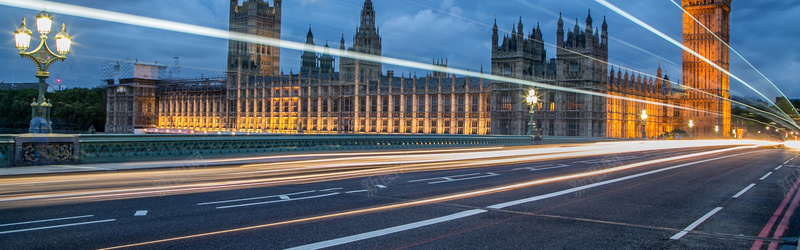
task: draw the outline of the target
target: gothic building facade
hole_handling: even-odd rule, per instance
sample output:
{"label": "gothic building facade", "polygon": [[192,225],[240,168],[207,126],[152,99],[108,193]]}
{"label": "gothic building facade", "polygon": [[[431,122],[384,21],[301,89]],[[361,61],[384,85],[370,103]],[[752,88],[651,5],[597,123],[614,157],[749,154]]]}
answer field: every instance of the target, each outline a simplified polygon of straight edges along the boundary
{"label": "gothic building facade", "polygon": [[[157,133],[167,131],[189,131],[193,133],[227,132],[268,133],[389,133],[412,134],[485,134],[520,135],[526,133],[531,108],[524,101],[530,86],[434,72],[421,76],[382,72],[382,65],[376,61],[348,58],[348,53],[379,57],[382,53],[382,39],[376,23],[376,13],[371,0],[365,0],[361,10],[360,23],[348,49],[343,34],[338,48],[344,56],[339,58],[338,73],[335,58],[327,53],[314,53],[312,49],[316,44],[310,27],[306,37],[307,50],[301,55],[300,72],[278,73],[279,48],[234,41],[229,42],[228,71],[226,77],[178,80],[149,78],[123,80],[108,79],[109,128],[121,128],[109,132],[128,133],[135,128]],[[542,38],[542,29],[538,24],[526,35],[522,20],[501,40],[496,21],[492,31],[491,74],[550,85],[555,88],[537,88],[540,103],[533,107],[534,119],[543,136],[562,136],[638,138],[644,133],[647,137],[655,137],[681,127],[683,111],[675,107],[685,103],[682,87],[672,83],[659,67],[654,75],[608,69],[608,27],[605,18],[598,29],[589,13],[582,28],[577,21],[573,29],[565,29],[563,18],[558,19],[555,58],[548,58]],[[231,0],[230,31],[280,39],[281,0],[273,0],[272,6],[263,0],[245,0],[240,6],[237,0]],[[433,65],[447,67],[447,59],[434,59]],[[642,109],[650,116],[645,122],[639,119]]]}
{"label": "gothic building facade", "polygon": [[[607,83],[608,35],[605,19],[600,30],[594,30],[591,14],[586,17],[584,30],[579,27],[577,20],[573,29],[565,34],[563,18],[559,17],[557,30],[556,57],[548,60],[542,39],[542,29],[537,25],[527,37],[521,19],[509,36],[505,36],[500,44],[497,24],[494,25],[492,33],[492,74],[568,88],[599,93],[605,92]],[[538,89],[540,105],[534,108],[534,114],[537,126],[543,135],[563,136],[606,137],[606,100],[604,96],[547,89]],[[492,130],[497,134],[521,135],[526,133],[530,107],[523,101],[530,86],[503,82],[492,82]]]}
{"label": "gothic building facade", "polygon": [[[379,30],[376,25],[375,18],[375,11],[371,0],[366,0],[361,12],[360,24],[353,39],[353,46],[346,50],[344,36],[342,36],[340,43],[340,49],[344,51],[356,52],[368,55],[377,56],[382,56],[382,41]],[[375,80],[382,75],[382,67],[381,63],[372,61],[367,61],[350,58],[346,57],[341,58],[340,67],[340,78],[342,81],[358,83],[365,83],[371,80]]]}
{"label": "gothic building facade", "polygon": [[[229,30],[233,32],[248,34],[277,39],[281,39],[281,16],[282,0],[273,0],[273,6],[262,0],[246,0],[239,6],[239,0],[230,0]],[[269,75],[278,75],[280,64],[280,48],[243,42],[229,39],[228,72],[240,72],[245,74],[258,75],[264,74]]]}
{"label": "gothic building facade", "polygon": [[[727,135],[731,133],[731,110],[729,84],[729,76],[710,64],[684,50],[683,55],[683,62],[682,83],[691,91],[687,91],[684,105],[691,109],[682,112],[683,120],[692,120],[696,125],[693,129],[696,136],[711,136],[717,134]],[[686,11],[683,15],[683,45],[696,52],[723,69],[729,71],[729,39],[731,0],[682,0],[682,6]],[[719,132],[715,131],[718,126]]]}

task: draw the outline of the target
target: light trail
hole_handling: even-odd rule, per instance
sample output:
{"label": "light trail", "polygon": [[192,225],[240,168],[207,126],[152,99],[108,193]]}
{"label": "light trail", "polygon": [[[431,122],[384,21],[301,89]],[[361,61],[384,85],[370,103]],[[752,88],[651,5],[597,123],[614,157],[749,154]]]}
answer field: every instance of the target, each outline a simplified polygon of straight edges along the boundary
{"label": "light trail", "polygon": [[[539,40],[533,40],[534,42],[541,43],[551,48],[564,51],[581,56],[585,58],[605,64],[611,67],[612,71],[614,66],[620,69],[624,69],[630,71],[634,74],[644,75],[647,77],[661,80],[670,84],[677,84],[677,82],[671,81],[651,74],[626,67],[593,57],[570,49],[559,47],[553,44]],[[764,114],[789,123],[794,124],[793,120],[787,119],[789,117],[781,117],[769,112],[764,111],[743,103],[708,92],[698,89],[689,87],[684,85],[679,85],[684,89],[711,96],[722,100],[726,100]],[[493,27],[478,21],[456,15],[447,11],[436,8],[411,0],[406,1],[416,5],[431,9],[441,13],[486,27]],[[609,39],[663,60],[676,65],[676,63],[658,56],[650,52],[626,42],[613,36],[609,35]],[[688,107],[684,107],[685,110],[697,111],[714,115],[720,115],[723,113],[711,112],[704,110],[695,109]],[[520,0],[519,2],[529,7],[538,8],[534,5]],[[553,12],[537,8],[552,15],[560,17],[560,14],[557,15]],[[510,33],[512,32],[501,28],[503,32]],[[567,19],[566,23],[573,23],[571,19]],[[756,122],[768,125],[759,121]]]}
{"label": "light trail", "polygon": [[[205,170],[201,169],[196,172],[186,172],[185,176],[199,175],[193,179],[182,180],[174,185],[152,186],[152,172],[130,173],[116,175],[112,178],[106,178],[106,185],[119,186],[110,188],[100,188],[88,182],[80,182],[77,186],[41,187],[46,191],[36,191],[16,192],[0,196],[0,207],[12,207],[24,205],[28,203],[38,204],[69,203],[82,201],[109,200],[215,191],[245,188],[311,183],[356,178],[381,174],[386,171],[415,172],[462,169],[503,164],[509,164],[578,157],[635,152],[639,151],[714,146],[747,145],[760,146],[774,143],[762,141],[732,140],[711,140],[707,141],[676,141],[600,143],[581,146],[552,148],[548,150],[535,149],[515,149],[504,152],[493,151],[480,153],[472,152],[455,154],[421,155],[412,159],[406,156],[384,156],[364,162],[353,162],[347,159],[340,159],[341,163],[332,163],[325,166],[311,166],[302,162],[286,165],[286,171],[276,173],[270,172],[255,176],[242,176],[250,179],[226,179],[219,171],[227,170],[231,173],[242,171],[239,167],[210,171],[206,176],[198,176]],[[128,181],[133,178],[143,178],[137,185],[149,185],[144,187],[129,187],[137,182]]]}
{"label": "light trail", "polygon": [[[673,0],[670,0],[674,5],[682,11],[689,17],[706,30],[710,34],[712,35],[724,45],[730,49],[733,52],[761,76],[771,84],[780,94],[782,96],[787,100],[789,99],[772,81],[753,65],[736,50],[727,43],[708,28],[703,23],[698,20],[687,11],[680,5]],[[793,105],[790,105],[795,114],[800,115]]]}
{"label": "light trail", "polygon": [[[702,55],[687,47],[658,30],[628,13],[605,0],[594,0],[640,26],[687,52],[707,63],[718,70],[734,79],[753,91],[773,106],[778,106],[762,93],[743,80],[717,64],[716,64]],[[800,130],[800,126],[792,121],[787,114],[779,109],[780,112],[786,117],[786,121],[793,125]]]}
{"label": "light trail", "polygon": [[[424,205],[431,204],[509,191],[550,183],[588,177],[622,171],[644,166],[715,154],[717,154],[750,148],[753,146],[738,147],[704,152],[677,156],[661,159],[647,161],[610,168],[587,172],[546,178],[490,188],[436,197],[417,200],[389,205],[348,211],[279,222],[212,232],[165,239],[131,244],[106,248],[102,249],[120,249],[195,238],[271,227],[283,225],[349,216]],[[528,199],[518,200],[494,205],[488,208],[497,209],[501,209],[506,207],[528,202]],[[637,177],[643,174],[639,174],[621,178],[628,179]],[[586,186],[598,186],[604,182],[591,184]],[[737,155],[722,156],[725,157],[732,157]],[[540,197],[534,197],[540,199]]]}
{"label": "light trail", "polygon": [[[301,51],[305,51],[355,59],[395,65],[409,68],[413,68],[430,71],[446,72],[452,74],[486,79],[548,89],[629,101],[641,103],[712,114],[712,112],[682,106],[615,95],[609,95],[604,93],[558,86],[537,82],[464,70],[393,58],[373,55],[351,51],[344,51],[317,46],[311,46],[307,44],[240,33],[224,30],[141,16],[68,4],[37,0],[18,1],[12,0],[0,0],[0,5],[3,5],[34,10],[47,9],[51,12],[98,20],[125,24],[215,38],[240,41],[250,43],[284,48]],[[591,57],[586,57],[593,60],[599,60]]]}

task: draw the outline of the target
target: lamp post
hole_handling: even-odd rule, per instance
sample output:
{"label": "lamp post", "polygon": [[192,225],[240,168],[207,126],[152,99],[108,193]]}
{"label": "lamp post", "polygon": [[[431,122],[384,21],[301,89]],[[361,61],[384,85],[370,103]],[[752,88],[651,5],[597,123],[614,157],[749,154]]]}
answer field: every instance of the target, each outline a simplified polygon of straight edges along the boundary
{"label": "lamp post", "polygon": [[693,138],[693,130],[692,130],[694,125],[693,122],[693,120],[690,120],[688,124],[689,128],[689,134],[690,138]]}
{"label": "lamp post", "polygon": [[40,35],[40,44],[33,51],[25,52],[30,46],[32,32],[26,26],[26,21],[23,17],[22,24],[15,32],[15,46],[19,51],[19,55],[23,58],[30,58],[37,66],[37,71],[36,76],[39,80],[39,86],[38,97],[30,105],[32,109],[32,118],[29,129],[29,133],[48,133],[52,132],[50,117],[50,110],[52,106],[45,98],[46,87],[46,80],[49,76],[48,69],[53,62],[59,61],[63,61],[70,50],[71,44],[71,38],[65,30],[65,24],[62,24],[62,31],[55,35],[56,45],[56,52],[51,51],[46,42],[48,33],[50,33],[52,22],[52,17],[48,12],[42,11],[36,17],[36,22],[37,30]]}
{"label": "lamp post", "polygon": [[526,97],[526,101],[530,108],[530,119],[528,124],[528,128],[527,135],[533,136],[533,144],[538,145],[542,144],[541,135],[539,135],[537,128],[536,130],[536,125],[534,121],[534,108],[538,103],[538,97],[537,97],[534,89],[530,89]]}
{"label": "lamp post", "polygon": [[718,137],[719,137],[719,126],[717,125],[716,124],[714,129],[715,133],[715,136]]}
{"label": "lamp post", "polygon": [[642,130],[641,132],[643,141],[644,140],[646,140],[646,120],[648,116],[646,113],[646,110],[642,110],[641,117],[640,115],[642,122]]}

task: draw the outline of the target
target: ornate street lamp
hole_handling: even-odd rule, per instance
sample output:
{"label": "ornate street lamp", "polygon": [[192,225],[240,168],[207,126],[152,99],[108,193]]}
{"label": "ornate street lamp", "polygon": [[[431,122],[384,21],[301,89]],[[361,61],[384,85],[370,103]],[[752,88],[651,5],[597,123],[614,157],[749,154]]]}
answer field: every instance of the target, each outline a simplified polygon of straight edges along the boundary
{"label": "ornate street lamp", "polygon": [[641,118],[642,122],[642,129],[641,133],[642,135],[642,139],[646,140],[646,120],[648,116],[646,113],[646,110],[642,110]]}
{"label": "ornate street lamp", "polygon": [[542,144],[541,137],[539,134],[534,121],[534,108],[538,103],[538,97],[537,97],[534,89],[530,89],[526,97],[526,101],[530,108],[530,120],[528,124],[528,128],[527,135],[533,136],[533,144],[538,145]]}
{"label": "ornate street lamp", "polygon": [[32,109],[32,118],[29,129],[29,133],[48,133],[52,132],[50,117],[50,110],[52,106],[44,97],[45,92],[46,80],[49,76],[48,69],[53,62],[59,61],[63,61],[70,50],[71,44],[71,38],[65,30],[65,24],[62,24],[62,31],[55,35],[56,45],[56,52],[51,51],[46,42],[48,33],[50,33],[52,24],[52,17],[48,12],[42,11],[36,17],[37,30],[40,34],[40,45],[31,51],[25,52],[30,46],[32,32],[26,26],[26,21],[23,17],[22,24],[15,32],[15,46],[19,51],[19,55],[23,58],[30,58],[37,66],[37,71],[36,76],[39,80],[39,91],[37,99],[33,101],[30,105]]}
{"label": "ornate street lamp", "polygon": [[689,134],[690,138],[693,138],[693,131],[692,131],[694,124],[693,125],[693,120],[690,120],[688,124],[689,130]]}

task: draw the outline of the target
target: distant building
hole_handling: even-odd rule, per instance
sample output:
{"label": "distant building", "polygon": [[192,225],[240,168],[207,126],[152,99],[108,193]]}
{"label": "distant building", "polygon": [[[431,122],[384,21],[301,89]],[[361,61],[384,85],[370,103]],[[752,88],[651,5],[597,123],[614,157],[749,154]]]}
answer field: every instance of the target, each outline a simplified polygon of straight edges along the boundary
{"label": "distant building", "polygon": [[162,64],[136,61],[116,62],[109,61],[104,63],[101,67],[104,82],[107,89],[107,103],[105,132],[110,133],[133,133],[141,131],[147,128],[153,128],[157,126],[156,100],[156,92],[160,81],[167,78],[167,66]]}

